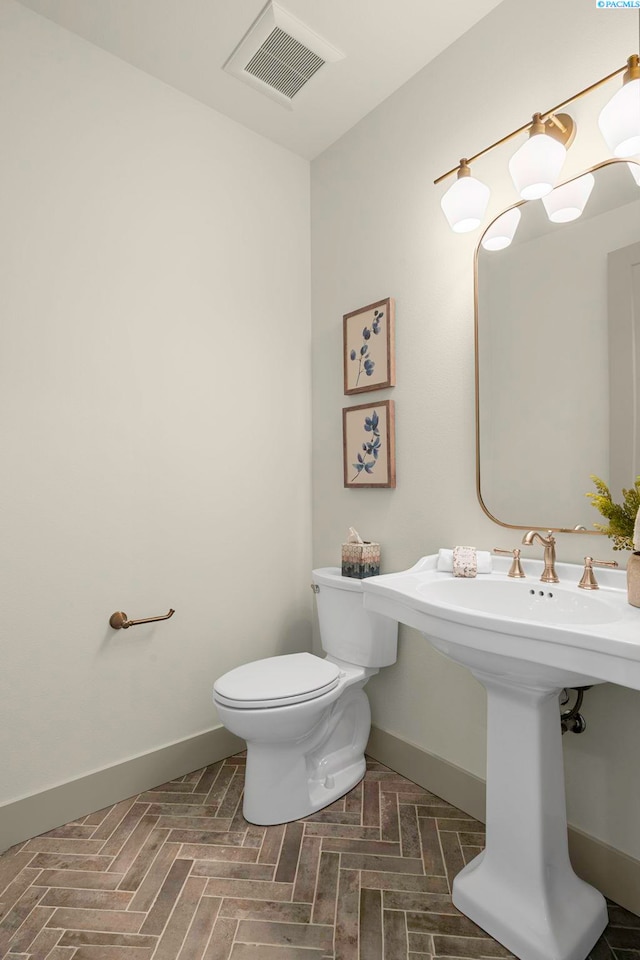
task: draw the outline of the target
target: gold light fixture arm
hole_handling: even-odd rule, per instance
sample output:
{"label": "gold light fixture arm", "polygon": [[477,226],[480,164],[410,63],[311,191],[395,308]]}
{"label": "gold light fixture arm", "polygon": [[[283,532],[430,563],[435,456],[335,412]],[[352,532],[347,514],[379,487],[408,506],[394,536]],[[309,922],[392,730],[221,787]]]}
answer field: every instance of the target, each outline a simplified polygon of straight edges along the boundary
{"label": "gold light fixture arm", "polygon": [[[534,123],[538,116],[545,125],[547,133],[554,135],[554,129],[562,130],[555,114],[570,103],[582,97],[623,73],[625,74],[625,82],[640,78],[640,58],[638,54],[633,54],[628,59],[625,65],[575,94],[548,110],[534,116]],[[512,139],[530,128],[533,121],[529,121],[518,128],[467,159],[466,163],[470,165],[478,159],[495,148]],[[435,185],[457,172],[460,167],[456,166],[434,180]],[[560,123],[565,125],[565,115],[561,115]]]}
{"label": "gold light fixture arm", "polygon": [[623,73],[625,74],[624,82],[634,79],[640,78],[640,58],[638,54],[632,54],[627,60],[625,65],[598,81],[583,89],[583,90],[557,105],[542,115],[547,118],[561,109],[568,104],[578,99],[603,85],[615,77]]}

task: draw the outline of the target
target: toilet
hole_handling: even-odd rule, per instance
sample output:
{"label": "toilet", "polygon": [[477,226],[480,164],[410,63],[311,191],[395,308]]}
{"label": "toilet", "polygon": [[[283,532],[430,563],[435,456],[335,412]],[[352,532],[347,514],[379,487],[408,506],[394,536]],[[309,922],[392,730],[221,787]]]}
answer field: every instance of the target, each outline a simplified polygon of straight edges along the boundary
{"label": "toilet", "polygon": [[369,702],[363,688],[371,676],[397,660],[397,622],[364,609],[362,580],[343,577],[339,568],[314,569],[312,587],[316,595],[321,642],[326,655],[323,659],[307,652],[277,656],[248,663],[226,673],[215,682],[213,699],[223,726],[248,742],[243,814],[246,820],[254,824],[269,825],[300,819],[324,807],[345,794],[363,778],[365,771],[364,750],[369,736],[371,721]]}

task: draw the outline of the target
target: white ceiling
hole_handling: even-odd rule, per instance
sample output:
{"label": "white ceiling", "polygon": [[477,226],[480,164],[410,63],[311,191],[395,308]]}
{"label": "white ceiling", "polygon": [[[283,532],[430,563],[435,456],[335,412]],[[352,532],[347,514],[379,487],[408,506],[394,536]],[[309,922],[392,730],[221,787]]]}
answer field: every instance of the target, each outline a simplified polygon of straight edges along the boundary
{"label": "white ceiling", "polygon": [[498,0],[343,0],[279,0],[280,5],[345,54],[344,60],[326,64],[293,102],[293,110],[287,109],[225,72],[221,68],[265,5],[265,0],[20,0],[24,5],[140,69],[304,157],[312,158],[321,152],[502,1]]}

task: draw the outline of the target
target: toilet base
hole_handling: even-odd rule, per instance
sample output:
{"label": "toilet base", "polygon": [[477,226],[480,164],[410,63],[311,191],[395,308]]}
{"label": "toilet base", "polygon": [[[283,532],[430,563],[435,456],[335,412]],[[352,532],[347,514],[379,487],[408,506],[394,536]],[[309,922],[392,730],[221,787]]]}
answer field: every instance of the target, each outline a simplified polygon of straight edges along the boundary
{"label": "toilet base", "polygon": [[366,761],[364,757],[342,770],[334,776],[330,778],[329,782],[311,784],[310,797],[313,807],[312,813],[329,805],[346,794],[363,779],[366,771]]}
{"label": "toilet base", "polygon": [[[250,793],[245,792],[243,807],[244,820],[257,825],[268,826],[301,819],[329,805],[347,793],[363,779],[366,769],[366,762],[363,756],[361,761],[353,764],[334,777],[333,787],[325,787],[324,783],[317,782],[311,785],[307,796],[291,797],[291,801],[285,804],[281,798],[277,808],[268,807],[264,801],[264,797],[258,797],[256,804]],[[247,767],[249,770],[249,753],[247,759]]]}
{"label": "toilet base", "polygon": [[364,776],[366,768],[364,753],[370,730],[371,717],[368,699],[360,685],[346,690],[330,707],[316,727],[305,737],[280,743],[247,741],[247,759],[243,813],[246,821],[259,825],[271,825],[301,819],[330,804],[353,788]]}

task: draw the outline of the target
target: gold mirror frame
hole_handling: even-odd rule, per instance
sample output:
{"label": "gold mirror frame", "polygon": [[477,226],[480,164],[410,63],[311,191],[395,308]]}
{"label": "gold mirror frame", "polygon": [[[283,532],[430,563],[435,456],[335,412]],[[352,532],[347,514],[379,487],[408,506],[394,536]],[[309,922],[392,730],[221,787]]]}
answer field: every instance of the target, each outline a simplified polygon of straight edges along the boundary
{"label": "gold mirror frame", "polygon": [[[480,439],[479,325],[479,304],[478,287],[479,279],[478,260],[484,235],[498,219],[511,210],[535,201],[521,200],[500,212],[484,229],[477,243],[474,253],[474,355],[475,381],[475,432],[476,454],[476,493],[482,510],[490,520],[502,527],[517,530],[531,530],[552,531],[558,533],[583,534],[605,536],[604,532],[580,527],[566,527],[542,526],[530,524],[523,525],[508,523],[495,517],[488,508],[483,499],[481,487]],[[640,163],[632,157],[628,158],[610,158],[588,168],[558,185],[563,186],[589,173],[594,173],[601,169],[614,164]]]}

